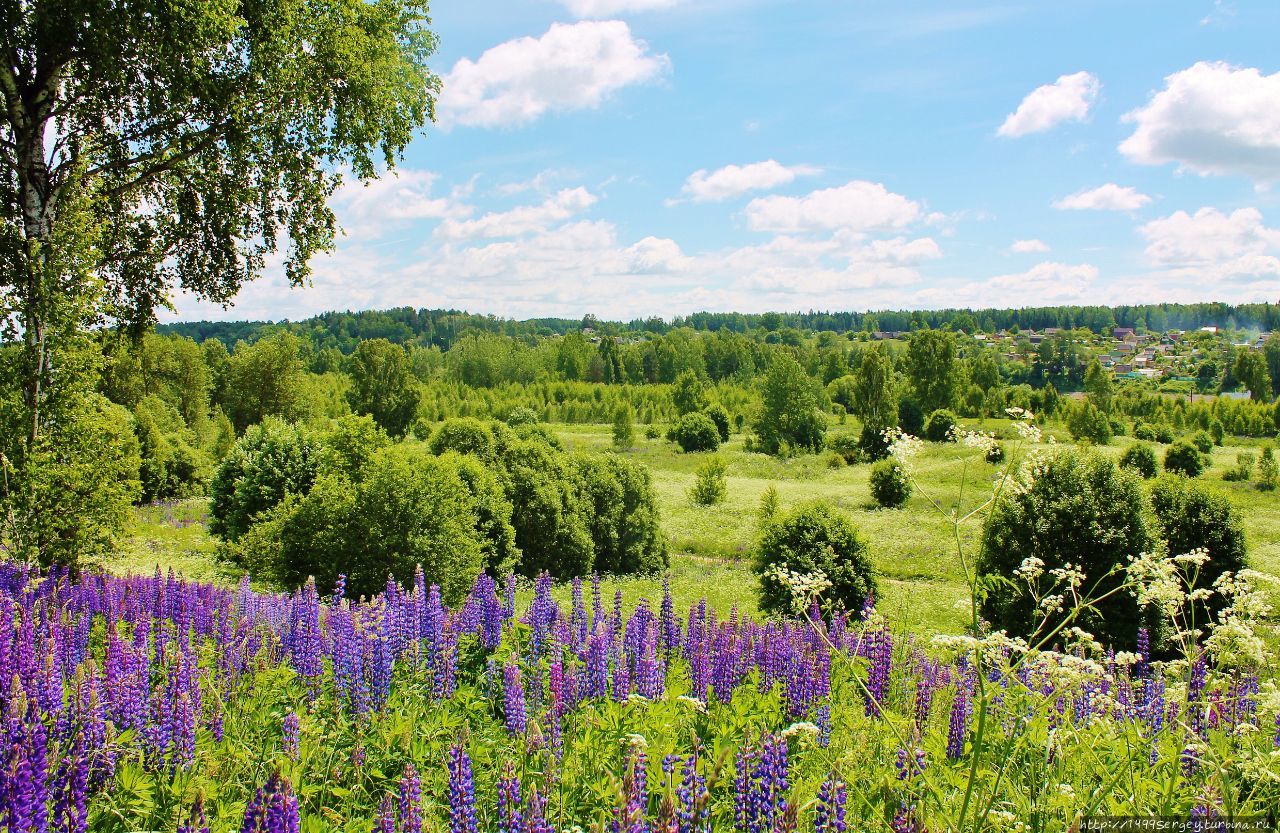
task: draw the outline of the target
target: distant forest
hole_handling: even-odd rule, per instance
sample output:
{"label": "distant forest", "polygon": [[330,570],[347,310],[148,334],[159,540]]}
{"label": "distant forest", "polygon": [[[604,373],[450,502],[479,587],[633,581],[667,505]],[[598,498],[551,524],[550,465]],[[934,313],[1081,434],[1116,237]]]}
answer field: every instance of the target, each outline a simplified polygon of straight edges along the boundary
{"label": "distant forest", "polygon": [[265,335],[285,330],[308,339],[316,349],[333,348],[349,355],[362,340],[383,338],[397,344],[427,346],[448,350],[462,335],[479,331],[517,338],[559,335],[591,328],[604,336],[637,333],[663,334],[677,328],[741,333],[790,329],[845,333],[868,332],[905,332],[928,328],[992,332],[1010,329],[1081,328],[1102,333],[1116,326],[1157,331],[1213,326],[1230,330],[1270,331],[1280,329],[1280,305],[1256,304],[1195,303],[1122,306],[1058,306],[1011,309],[953,309],[926,311],[825,312],[744,314],[700,312],[667,320],[655,317],[624,322],[600,321],[590,314],[581,319],[543,318],[516,320],[452,310],[417,309],[406,307],[377,311],[329,312],[297,322],[231,321],[200,321],[163,324],[157,328],[160,333],[179,334],[200,341],[219,339],[230,349],[237,341],[255,342]]}

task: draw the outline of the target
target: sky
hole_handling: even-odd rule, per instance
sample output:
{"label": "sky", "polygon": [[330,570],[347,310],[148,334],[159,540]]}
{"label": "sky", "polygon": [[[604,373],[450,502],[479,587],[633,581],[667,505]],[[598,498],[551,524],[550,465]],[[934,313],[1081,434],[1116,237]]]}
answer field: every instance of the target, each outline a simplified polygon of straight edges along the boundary
{"label": "sky", "polygon": [[436,120],[416,138],[395,170],[368,184],[345,182],[331,201],[344,232],[334,252],[314,258],[311,286],[291,289],[274,264],[227,309],[182,295],[164,319],[301,319],[323,311],[404,306],[458,309],[507,317],[666,317],[698,311],[789,311],[1280,300],[1280,4],[1272,0],[1089,0],[992,3],[832,0],[436,0],[431,24],[441,41],[432,68],[443,79]]}

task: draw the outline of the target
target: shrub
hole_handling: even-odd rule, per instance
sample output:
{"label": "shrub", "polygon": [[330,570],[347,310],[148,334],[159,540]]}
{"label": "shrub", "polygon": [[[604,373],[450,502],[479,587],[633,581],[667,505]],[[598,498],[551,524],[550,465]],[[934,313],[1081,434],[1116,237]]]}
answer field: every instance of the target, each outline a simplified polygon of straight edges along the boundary
{"label": "shrub", "polygon": [[[1166,476],[1155,482],[1151,494],[1153,508],[1169,555],[1183,555],[1202,548],[1208,551],[1209,560],[1198,568],[1184,566],[1184,572],[1189,580],[1194,578],[1193,587],[1211,589],[1215,581],[1225,572],[1238,572],[1247,566],[1245,536],[1239,515],[1225,496],[1212,493],[1207,487],[1184,478]],[[1189,621],[1192,626],[1203,629],[1213,615],[1223,607],[1224,600],[1216,592],[1184,614],[1195,617]]]}
{"label": "shrub", "polygon": [[309,571],[329,587],[339,571],[345,571],[350,594],[372,594],[384,588],[388,574],[407,585],[412,581],[416,565],[421,565],[428,584],[439,584],[444,599],[458,600],[465,595],[484,566],[485,551],[476,523],[475,500],[459,474],[457,459],[434,457],[422,446],[397,444],[378,451],[366,469],[366,478],[351,491],[330,478],[318,501],[309,494],[299,505],[294,522],[287,524],[282,534],[286,561],[291,551],[301,555],[313,549],[307,539],[318,534],[325,540],[334,540],[329,528],[342,516],[340,508],[347,505],[356,513],[346,526],[358,534],[356,545],[338,552]]}
{"label": "shrub", "polygon": [[581,483],[582,509],[593,552],[590,571],[616,574],[660,571],[668,565],[669,558],[665,540],[661,532],[657,504],[649,470],[643,465],[622,457],[600,454],[580,454],[575,459]]}
{"label": "shrub", "polygon": [[905,397],[899,401],[898,412],[898,426],[904,433],[917,437],[921,436],[924,430],[925,416],[919,404],[913,398]]}
{"label": "shrub", "polygon": [[858,613],[868,597],[875,594],[876,585],[866,543],[852,522],[825,503],[815,502],[802,505],[764,524],[753,567],[760,578],[761,609],[771,612],[787,612],[793,608],[793,596],[790,588],[778,579],[775,570],[781,568],[797,574],[811,575],[820,570],[831,584],[819,597],[820,605],[828,612],[848,611]]}
{"label": "shrub", "polygon": [[219,465],[210,486],[210,532],[232,542],[246,532],[260,514],[273,508],[289,494],[306,494],[317,476],[321,450],[319,444],[300,426],[271,417],[251,427]]}
{"label": "shrub", "polygon": [[454,451],[460,454],[475,456],[490,462],[496,458],[497,450],[494,432],[489,425],[478,419],[467,417],[448,419],[436,429],[429,442],[429,450],[437,456],[449,451]]}
{"label": "shrub", "polygon": [[788,352],[775,354],[760,382],[761,407],[753,426],[756,438],[756,447],[768,454],[782,454],[804,451],[816,452],[822,449],[827,417],[818,409],[817,384]]}
{"label": "shrub", "polygon": [[1225,427],[1221,420],[1215,418],[1210,424],[1210,434],[1215,445],[1222,446],[1225,439]]}
{"label": "shrub", "polygon": [[646,438],[652,440],[657,439],[662,435],[656,425],[649,425],[646,427],[645,434]]}
{"label": "shrub", "polygon": [[897,460],[885,459],[876,463],[871,469],[869,482],[872,496],[878,505],[888,508],[896,508],[905,503],[912,491],[912,485],[903,468]]}
{"label": "shrub", "polygon": [[712,421],[716,426],[719,434],[720,442],[727,442],[730,437],[730,417],[728,411],[720,403],[713,403],[703,411]]}
{"label": "shrub", "polygon": [[1006,491],[989,515],[983,530],[977,571],[985,580],[994,579],[981,603],[981,614],[996,629],[1005,629],[1015,635],[1030,635],[1040,620],[1037,604],[1025,583],[1014,574],[1025,558],[1036,557],[1044,563],[1043,591],[1051,580],[1048,571],[1072,563],[1087,576],[1080,592],[1092,598],[1107,596],[1092,609],[1085,609],[1075,623],[1115,648],[1134,646],[1143,618],[1134,596],[1117,589],[1124,583],[1123,567],[1131,556],[1151,551],[1152,537],[1146,521],[1144,496],[1137,477],[1103,456],[1063,451],[1034,467],[1019,474],[1020,487]]}
{"label": "shrub", "polygon": [[1280,481],[1280,468],[1277,464],[1272,446],[1266,446],[1262,451],[1258,466],[1258,488],[1265,491],[1270,491],[1275,489]]}
{"label": "shrub", "polygon": [[1073,439],[1077,441],[1083,441],[1099,445],[1105,445],[1110,442],[1112,435],[1110,420],[1104,412],[1091,402],[1085,402],[1072,409],[1067,419],[1068,429]]}
{"label": "shrub", "polygon": [[1190,442],[1186,440],[1179,440],[1168,447],[1164,457],[1164,468],[1167,472],[1180,474],[1190,477],[1197,477],[1207,468],[1207,462],[1204,455]]}
{"label": "shrub", "polygon": [[762,493],[757,511],[757,524],[760,529],[772,522],[777,518],[780,512],[780,502],[776,486],[770,484]]}
{"label": "shrub", "polygon": [[139,442],[141,463],[139,473],[142,490],[141,499],[145,502],[186,497],[202,493],[210,475],[211,462],[206,454],[200,449],[194,432],[189,428],[176,408],[156,395],[149,395],[142,398],[134,408],[134,428]]}
{"label": "shrub", "polygon": [[984,455],[986,462],[993,465],[999,465],[1003,463],[1006,457],[1006,451],[1002,443],[995,442],[990,445]]}
{"label": "shrub", "polygon": [[954,440],[954,430],[959,422],[953,412],[947,409],[939,409],[930,414],[924,428],[924,438],[931,442],[949,442]]}
{"label": "shrub", "polygon": [[684,452],[714,451],[719,447],[720,435],[715,423],[704,413],[690,413],[681,417],[673,427],[672,438]]}
{"label": "shrub", "polygon": [[478,458],[450,453],[443,455],[455,465],[459,477],[472,499],[475,515],[475,527],[479,536],[485,570],[493,576],[503,576],[519,568],[521,553],[516,543],[515,530],[512,524],[513,508],[497,475]]}
{"label": "shrub", "polygon": [[1210,454],[1214,446],[1213,438],[1206,431],[1199,431],[1192,436],[1190,442],[1203,454]]}
{"label": "shrub", "polygon": [[378,451],[391,443],[390,438],[369,415],[348,415],[339,419],[331,430],[322,437],[325,469],[341,472],[351,479],[358,479],[363,468]]}
{"label": "shrub", "polygon": [[522,406],[517,406],[509,411],[505,420],[507,425],[514,428],[519,426],[536,424],[540,421],[538,415],[533,409]]}
{"label": "shrub", "polygon": [[1144,442],[1153,442],[1157,440],[1157,436],[1155,426],[1139,421],[1134,423],[1133,432],[1133,436],[1136,440]]}
{"label": "shrub", "polygon": [[635,444],[635,435],[632,411],[630,405],[621,402],[615,409],[612,426],[612,437],[613,447],[618,450],[630,449]]}
{"label": "shrub", "polygon": [[1155,440],[1160,443],[1165,445],[1173,443],[1177,437],[1173,427],[1165,423],[1160,423],[1155,426]]}
{"label": "shrub", "polygon": [[1257,461],[1255,455],[1249,452],[1239,452],[1237,456],[1235,465],[1224,472],[1223,479],[1230,482],[1247,482],[1252,479],[1254,467]]}
{"label": "shrub", "polygon": [[727,494],[727,484],[726,475],[727,465],[723,458],[718,456],[712,456],[699,465],[695,472],[696,476],[695,482],[689,493],[690,500],[697,505],[708,506],[723,502]]}
{"label": "shrub", "polygon": [[519,439],[510,442],[501,460],[508,497],[513,505],[512,521],[521,555],[520,572],[528,576],[536,576],[545,571],[558,578],[586,575],[591,571],[593,559],[593,543],[582,508],[582,494],[575,468],[567,456],[541,442]]}
{"label": "shrub", "polygon": [[888,455],[889,443],[885,437],[885,429],[878,429],[870,425],[864,425],[858,437],[858,446],[863,458],[869,461],[874,461],[882,459]]}
{"label": "shrub", "polygon": [[1119,463],[1121,467],[1132,471],[1144,479],[1150,479],[1156,475],[1158,463],[1154,449],[1145,442],[1137,442],[1127,448],[1120,458]]}
{"label": "shrub", "polygon": [[856,463],[863,454],[860,437],[847,433],[830,435],[827,440],[827,447],[846,464]]}

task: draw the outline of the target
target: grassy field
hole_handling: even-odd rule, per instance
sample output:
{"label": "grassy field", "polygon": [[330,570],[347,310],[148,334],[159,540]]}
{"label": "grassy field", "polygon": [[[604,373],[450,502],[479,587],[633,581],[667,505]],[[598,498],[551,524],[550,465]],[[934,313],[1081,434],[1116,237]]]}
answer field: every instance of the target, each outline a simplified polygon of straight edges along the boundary
{"label": "grassy field", "polygon": [[[678,610],[704,597],[722,611],[736,605],[743,614],[756,612],[755,581],[750,569],[750,549],[756,533],[756,515],[762,494],[771,485],[777,489],[782,508],[816,498],[830,501],[849,514],[865,536],[880,577],[880,608],[887,616],[922,634],[959,631],[967,619],[968,592],[950,523],[928,498],[936,498],[945,511],[959,504],[963,512],[986,500],[999,469],[982,461],[975,451],[953,445],[929,445],[913,464],[921,487],[901,509],[887,510],[874,506],[868,486],[869,465],[830,468],[824,454],[782,460],[744,451],[742,435],[736,435],[720,452],[729,465],[727,501],[714,507],[695,506],[688,497],[695,470],[705,455],[680,453],[670,442],[640,438],[627,455],[650,467],[672,553],[671,584]],[[106,566],[114,572],[151,572],[159,563],[198,580],[237,580],[235,570],[216,561],[214,541],[205,528],[206,502],[195,500],[140,508],[119,557]],[[1227,483],[1221,477],[1244,447],[1228,446],[1214,450],[1214,465],[1200,480],[1227,494],[1241,510],[1254,568],[1280,575],[1280,494],[1259,491],[1251,484]],[[568,446],[604,450],[611,446],[610,426],[558,426],[556,430]],[[607,597],[620,589],[628,606],[643,596],[655,600],[661,591],[652,577],[605,582]],[[976,517],[961,529],[961,542],[967,555],[976,555],[982,520]],[[1131,440],[1120,437],[1103,451],[1119,456]],[[1008,424],[988,420],[985,429],[1002,431]]]}

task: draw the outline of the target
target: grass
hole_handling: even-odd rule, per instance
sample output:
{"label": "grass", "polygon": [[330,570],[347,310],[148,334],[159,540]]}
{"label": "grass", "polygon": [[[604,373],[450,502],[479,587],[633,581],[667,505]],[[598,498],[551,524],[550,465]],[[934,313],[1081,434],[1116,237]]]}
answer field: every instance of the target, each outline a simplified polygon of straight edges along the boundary
{"label": "grass", "polygon": [[[673,555],[669,578],[678,611],[705,597],[720,611],[757,612],[756,583],[750,568],[750,552],[756,533],[756,515],[762,494],[773,485],[783,508],[816,498],[829,501],[848,513],[866,538],[879,575],[881,611],[923,635],[961,630],[967,620],[968,589],[949,525],[925,495],[934,496],[948,510],[958,502],[966,511],[985,499],[998,468],[981,461],[974,451],[953,445],[929,445],[913,464],[921,487],[900,510],[876,508],[869,494],[867,465],[829,467],[826,454],[781,459],[745,451],[742,436],[737,434],[719,452],[728,463],[726,502],[708,507],[695,505],[688,496],[704,454],[684,454],[666,440],[638,438],[635,446],[623,454],[649,467]],[[217,560],[214,540],[206,533],[207,502],[199,499],[139,508],[118,557],[105,566],[114,573],[151,572],[159,565],[200,580],[233,581],[239,578],[236,569]],[[1229,445],[1213,450],[1213,465],[1200,480],[1209,487],[1227,494],[1241,512],[1254,568],[1280,576],[1280,493],[1260,492],[1253,484],[1223,482],[1222,474],[1249,445]],[[611,605],[615,590],[621,590],[627,607],[644,597],[656,604],[661,595],[660,582],[652,576],[605,581],[605,605]],[[556,425],[555,429],[567,446],[604,451],[611,447],[610,426]],[[981,525],[977,518],[961,530],[965,553],[976,556]],[[1118,457],[1132,440],[1120,437],[1101,451]],[[987,420],[984,429],[1006,432],[1006,422]],[[570,592],[566,585],[556,591],[566,601]]]}

